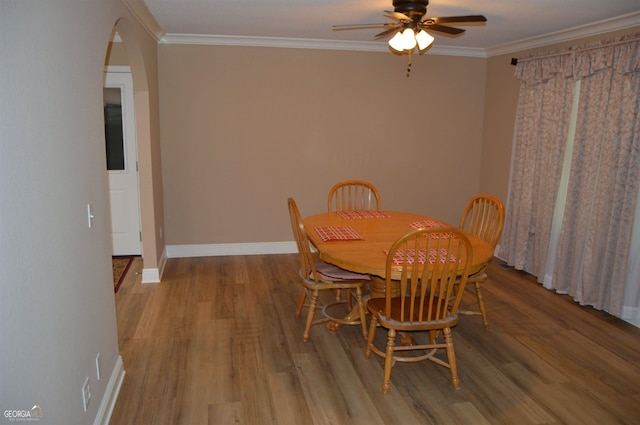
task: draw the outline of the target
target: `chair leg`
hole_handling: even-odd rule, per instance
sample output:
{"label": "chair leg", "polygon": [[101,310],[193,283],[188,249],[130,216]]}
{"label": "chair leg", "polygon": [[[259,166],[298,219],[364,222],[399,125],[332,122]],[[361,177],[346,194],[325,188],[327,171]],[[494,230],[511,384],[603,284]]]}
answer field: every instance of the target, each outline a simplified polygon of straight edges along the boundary
{"label": "chair leg", "polygon": [[367,338],[367,342],[365,352],[365,358],[368,359],[370,358],[371,350],[371,346],[372,346],[376,331],[378,322],[376,316],[372,314],[371,316],[371,320]]}
{"label": "chair leg", "polygon": [[364,306],[362,291],[361,287],[356,287],[356,300],[358,307],[361,325],[363,337],[367,340],[367,333],[366,314],[366,310]]}
{"label": "chair leg", "polygon": [[429,342],[431,345],[435,344],[438,333],[438,331],[434,330],[429,330]]}
{"label": "chair leg", "polygon": [[453,342],[451,335],[451,328],[444,328],[443,332],[446,348],[447,357],[452,378],[452,383],[455,389],[460,389],[460,383],[458,375]]}
{"label": "chair leg", "polygon": [[395,341],[396,331],[393,329],[389,329],[388,332],[387,344],[386,348],[384,370],[384,377],[382,389],[384,394],[388,394],[390,387],[390,379],[393,363]]}
{"label": "chair leg", "polygon": [[315,313],[318,297],[318,290],[314,290],[311,295],[310,303],[308,308],[308,312],[306,322],[305,329],[303,333],[303,341],[305,342],[308,340]]}
{"label": "chair leg", "polygon": [[473,288],[469,283],[465,288],[471,293],[473,293],[476,298],[478,306],[478,310],[465,310],[459,309],[459,314],[466,315],[477,315],[481,316],[484,328],[488,328],[489,324],[483,295],[482,296],[481,284],[487,279],[482,279],[474,282]]}
{"label": "chair leg", "polygon": [[297,318],[299,317],[305,302],[306,298],[306,291],[304,288],[303,290],[299,300],[295,314],[296,319]]}
{"label": "chair leg", "polygon": [[481,282],[475,282],[475,288],[477,299],[478,305],[482,319],[484,327],[488,329],[489,323],[487,317],[485,305],[483,296],[481,290]]}

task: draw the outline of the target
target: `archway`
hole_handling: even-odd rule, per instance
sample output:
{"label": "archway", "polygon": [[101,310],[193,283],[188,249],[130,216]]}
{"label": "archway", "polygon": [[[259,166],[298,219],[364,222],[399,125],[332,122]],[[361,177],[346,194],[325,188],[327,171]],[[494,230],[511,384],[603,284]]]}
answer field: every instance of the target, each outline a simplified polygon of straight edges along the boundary
{"label": "archway", "polygon": [[[152,112],[158,109],[152,107],[147,69],[144,52],[138,38],[135,28],[124,17],[115,22],[105,59],[105,66],[109,64],[110,57],[114,43],[119,37],[124,47],[126,58],[126,63],[130,68],[133,81],[134,94],[137,148],[138,152],[138,173],[140,204],[140,219],[142,235],[142,258],[143,262],[142,283],[160,282],[162,269],[158,264],[165,262],[160,257],[159,253],[163,252],[157,241],[162,239],[157,233],[161,226],[161,220],[157,221],[157,211],[161,211],[161,201],[156,206],[156,192],[161,194],[161,184],[154,179],[154,164],[159,164],[159,146],[154,154],[152,137],[154,133],[151,120]],[[160,222],[160,227],[156,223]]]}

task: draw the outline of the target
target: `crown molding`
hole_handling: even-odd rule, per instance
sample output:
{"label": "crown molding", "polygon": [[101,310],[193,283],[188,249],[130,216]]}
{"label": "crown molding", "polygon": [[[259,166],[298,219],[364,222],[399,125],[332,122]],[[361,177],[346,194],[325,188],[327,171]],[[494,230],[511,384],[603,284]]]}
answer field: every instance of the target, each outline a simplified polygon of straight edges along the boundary
{"label": "crown molding", "polygon": [[120,0],[130,12],[136,20],[143,28],[156,42],[160,42],[164,35],[165,35],[163,30],[147,7],[143,0]]}
{"label": "crown molding", "polygon": [[[375,52],[390,52],[386,43],[315,39],[216,35],[181,34],[171,33],[166,35],[142,0],[121,0],[140,24],[159,44],[181,44],[235,46],[291,48]],[[427,54],[475,57],[484,58],[531,49],[630,28],[640,26],[640,11],[589,24],[496,46],[485,49],[435,45],[428,50]]]}
{"label": "crown molding", "polygon": [[427,53],[436,55],[455,56],[473,57],[482,58],[486,58],[486,54],[485,49],[481,48],[458,47],[456,46],[442,46],[436,45],[428,49]]}
{"label": "crown molding", "polygon": [[272,47],[335,50],[382,51],[386,47],[381,43],[332,40],[295,38],[273,37],[237,36],[221,35],[176,34],[166,34],[159,43],[170,44],[220,45],[227,46]]}
{"label": "crown molding", "polygon": [[593,36],[601,34],[640,26],[640,12],[634,12],[625,15],[589,24],[551,33],[536,37],[527,38],[516,42],[500,45],[486,49],[486,56],[489,57],[521,51]]}
{"label": "crown molding", "polygon": [[[387,43],[377,42],[366,42],[334,40],[291,38],[214,35],[172,34],[166,34],[159,43],[169,44],[211,45],[232,46],[259,47],[299,48],[304,49],[335,50],[377,52],[390,53]],[[441,46],[434,46],[428,50],[428,54],[460,56],[485,57],[484,49],[465,48]]]}

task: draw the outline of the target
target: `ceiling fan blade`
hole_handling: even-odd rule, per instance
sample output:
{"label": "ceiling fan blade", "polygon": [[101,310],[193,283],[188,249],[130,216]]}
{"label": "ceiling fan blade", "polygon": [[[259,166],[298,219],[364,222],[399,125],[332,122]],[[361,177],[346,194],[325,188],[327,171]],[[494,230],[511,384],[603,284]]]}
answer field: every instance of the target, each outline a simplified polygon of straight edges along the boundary
{"label": "ceiling fan blade", "polygon": [[430,25],[423,25],[425,29],[432,31],[435,31],[445,33],[452,35],[458,35],[463,33],[466,31],[463,29],[455,28],[447,26],[437,24],[434,24]]}
{"label": "ceiling fan blade", "polygon": [[440,17],[430,18],[433,22],[437,24],[448,23],[460,23],[485,22],[488,20],[482,15],[469,15],[467,16],[462,16]]}
{"label": "ceiling fan blade", "polygon": [[400,24],[386,30],[380,33],[375,35],[376,40],[378,38],[380,38],[385,37],[395,33],[396,32],[402,28],[403,26]]}
{"label": "ceiling fan blade", "polygon": [[365,29],[372,28],[386,28],[391,25],[396,25],[392,23],[372,23],[370,24],[361,24],[333,25],[332,27],[334,31],[339,30]]}
{"label": "ceiling fan blade", "polygon": [[384,11],[386,17],[387,17],[396,21],[400,22],[405,21],[409,22],[413,20],[406,15],[402,13],[393,11]]}

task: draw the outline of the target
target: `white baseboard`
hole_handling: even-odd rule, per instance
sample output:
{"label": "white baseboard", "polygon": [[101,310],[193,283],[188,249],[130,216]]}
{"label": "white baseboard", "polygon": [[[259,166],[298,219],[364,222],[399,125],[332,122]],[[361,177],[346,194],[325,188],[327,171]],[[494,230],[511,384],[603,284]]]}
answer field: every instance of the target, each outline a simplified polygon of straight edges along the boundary
{"label": "white baseboard", "polygon": [[282,254],[297,253],[297,248],[295,242],[249,243],[223,244],[203,244],[181,245],[170,245],[166,246],[161,257],[158,268],[150,268],[142,270],[142,283],[159,283],[161,279],[168,258],[204,257],[211,256],[246,255],[275,254]]}
{"label": "white baseboard", "polygon": [[142,272],[142,278],[141,283],[160,283],[160,272],[158,268],[155,268],[151,269],[143,269]]}
{"label": "white baseboard", "polygon": [[166,251],[166,247],[161,256],[159,263],[158,268],[151,268],[142,270],[142,276],[141,283],[160,283],[163,272],[166,265],[167,258],[166,254],[167,250]]}
{"label": "white baseboard", "polygon": [[166,250],[166,246],[162,253],[159,263],[159,268],[158,266],[159,272],[159,279],[161,279],[163,275],[167,260]]}
{"label": "white baseboard", "polygon": [[167,258],[173,258],[217,256],[238,255],[284,254],[297,253],[297,248],[295,242],[289,242],[250,243],[222,244],[205,244],[183,245],[168,245],[166,248]]}
{"label": "white baseboard", "polygon": [[98,412],[94,421],[94,425],[108,425],[119,394],[124,377],[126,372],[123,367],[123,361],[120,355],[117,360],[112,371],[104,396],[99,407]]}

